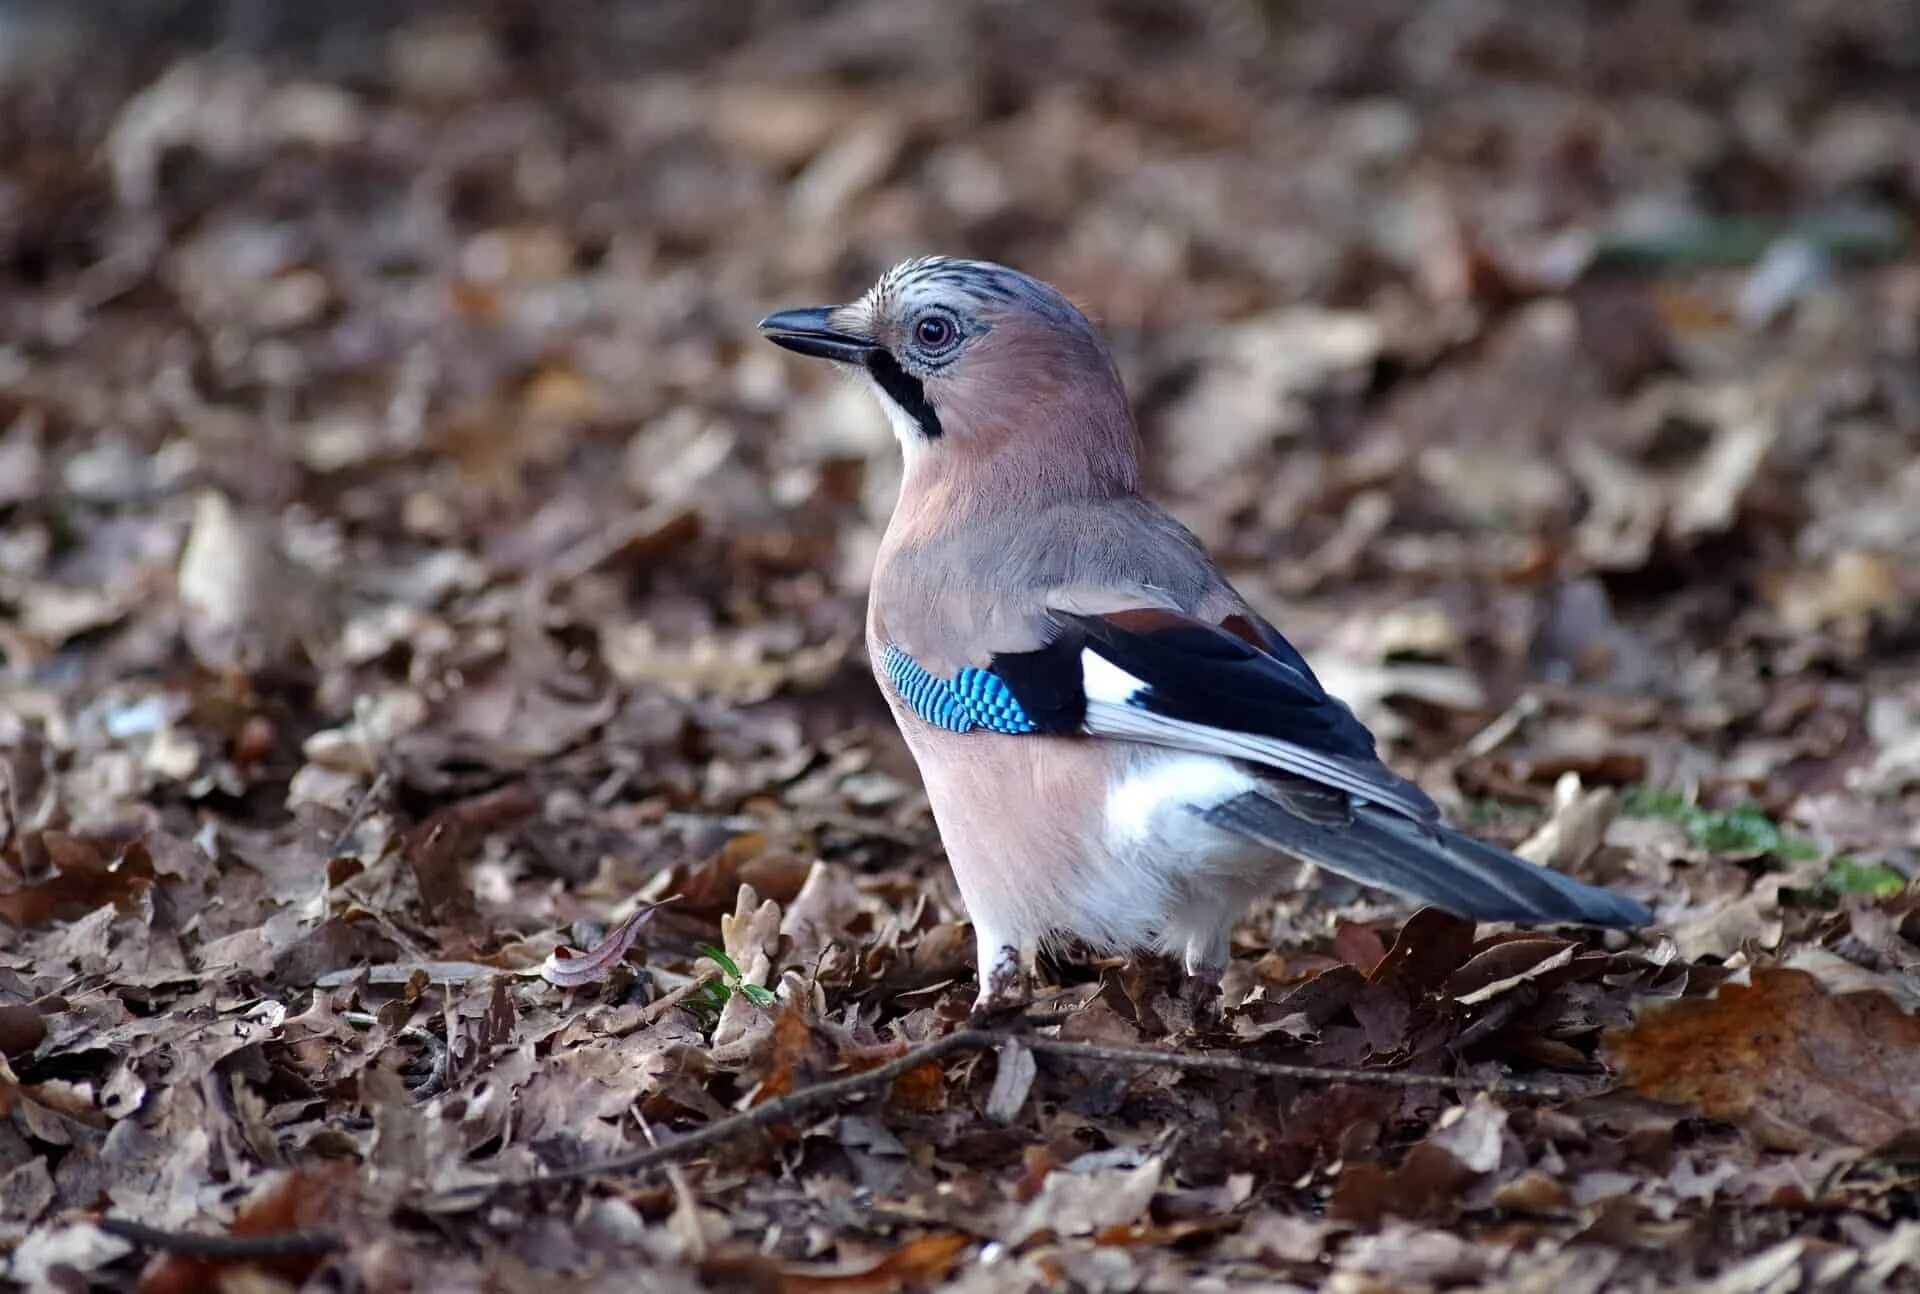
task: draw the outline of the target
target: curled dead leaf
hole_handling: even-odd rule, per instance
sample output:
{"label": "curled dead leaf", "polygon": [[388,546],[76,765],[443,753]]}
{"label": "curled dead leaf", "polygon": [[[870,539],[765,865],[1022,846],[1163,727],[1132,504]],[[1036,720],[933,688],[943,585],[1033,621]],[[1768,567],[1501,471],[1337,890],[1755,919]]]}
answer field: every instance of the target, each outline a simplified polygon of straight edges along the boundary
{"label": "curled dead leaf", "polygon": [[1544,867],[1565,872],[1584,862],[1601,844],[1618,808],[1617,796],[1610,787],[1583,788],[1578,772],[1567,771],[1555,782],[1553,814],[1515,851],[1518,855]]}
{"label": "curled dead leaf", "polygon": [[1396,986],[1412,996],[1437,986],[1466,961],[1473,946],[1474,922],[1431,907],[1423,907],[1408,918],[1386,953],[1367,975],[1370,984]]}
{"label": "curled dead leaf", "polygon": [[1475,1096],[1470,1103],[1450,1109],[1441,1118],[1428,1140],[1450,1152],[1469,1171],[1479,1174],[1490,1173],[1500,1166],[1508,1124],[1508,1112],[1483,1092]]}
{"label": "curled dead leaf", "polygon": [[1028,1203],[1006,1236],[1007,1243],[1018,1244],[1037,1235],[1071,1236],[1095,1234],[1133,1222],[1145,1213],[1161,1183],[1165,1161],[1155,1156],[1131,1165],[1107,1166],[1106,1152],[1100,1152],[1048,1174],[1038,1195]]}
{"label": "curled dead leaf", "polygon": [[1447,982],[1447,990],[1463,1005],[1473,1005],[1490,1000],[1522,984],[1570,966],[1580,947],[1568,941],[1551,938],[1522,937],[1497,943],[1477,954],[1458,969]]}
{"label": "curled dead leaf", "polygon": [[20,927],[37,928],[54,921],[71,920],[109,904],[124,912],[143,902],[155,878],[151,860],[145,850],[129,849],[119,858],[109,861],[97,840],[49,830],[29,839],[23,852],[31,858],[30,871],[44,874],[38,879],[0,894],[0,917]]}
{"label": "curled dead leaf", "polygon": [[554,949],[542,963],[539,972],[542,979],[558,987],[573,988],[602,981],[622,961],[639,933],[650,921],[658,908],[648,907],[636,911],[611,931],[591,949],[579,954],[563,947]]}

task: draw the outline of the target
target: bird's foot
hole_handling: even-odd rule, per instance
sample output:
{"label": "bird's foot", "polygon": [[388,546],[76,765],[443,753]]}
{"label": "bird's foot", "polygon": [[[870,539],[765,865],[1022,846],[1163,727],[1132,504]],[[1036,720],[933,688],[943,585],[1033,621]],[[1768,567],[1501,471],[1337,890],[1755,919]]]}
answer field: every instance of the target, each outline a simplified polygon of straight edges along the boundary
{"label": "bird's foot", "polygon": [[1032,1001],[1031,985],[1022,967],[1019,948],[1002,944],[991,957],[982,959],[981,986],[969,1016],[969,1025],[978,1026],[1013,1012],[1023,1011]]}
{"label": "bird's foot", "polygon": [[1000,1024],[1012,1017],[1024,1015],[1033,1002],[1029,992],[1022,990],[990,997],[985,994],[978,996],[969,1011],[967,1022],[968,1028],[984,1028]]}
{"label": "bird's foot", "polygon": [[1219,970],[1209,969],[1187,974],[1179,986],[1176,999],[1180,1014],[1185,1018],[1183,1031],[1195,1033],[1213,1032],[1224,1023],[1223,1002]]}

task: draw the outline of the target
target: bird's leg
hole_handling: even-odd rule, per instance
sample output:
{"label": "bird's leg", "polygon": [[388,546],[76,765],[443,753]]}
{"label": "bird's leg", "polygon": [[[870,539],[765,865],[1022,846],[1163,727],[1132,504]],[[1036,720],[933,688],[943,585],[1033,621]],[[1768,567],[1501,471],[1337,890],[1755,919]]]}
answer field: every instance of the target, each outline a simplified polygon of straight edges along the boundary
{"label": "bird's leg", "polygon": [[975,929],[980,988],[971,1013],[977,1019],[990,1014],[1025,1005],[1030,995],[1030,987],[1025,971],[1019,941],[975,918]]}
{"label": "bird's leg", "polygon": [[1202,935],[1194,935],[1188,939],[1184,950],[1183,963],[1187,976],[1208,979],[1217,984],[1226,969],[1229,957],[1229,935],[1223,931],[1213,931]]}
{"label": "bird's leg", "polygon": [[1229,959],[1230,935],[1227,928],[1189,937],[1184,951],[1183,962],[1186,978],[1181,986],[1180,997],[1196,1025],[1218,1019],[1221,983]]}

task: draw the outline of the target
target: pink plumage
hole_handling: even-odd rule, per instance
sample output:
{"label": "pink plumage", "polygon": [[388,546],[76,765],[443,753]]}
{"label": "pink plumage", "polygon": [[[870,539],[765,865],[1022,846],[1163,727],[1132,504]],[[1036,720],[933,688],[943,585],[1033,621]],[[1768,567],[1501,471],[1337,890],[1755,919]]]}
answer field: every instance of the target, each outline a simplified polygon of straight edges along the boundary
{"label": "pink plumage", "polygon": [[1106,348],[1086,318],[1055,289],[1000,265],[926,257],[894,267],[856,303],[770,315],[761,328],[780,346],[854,367],[869,380],[905,454],[904,485],[877,558],[868,619],[868,644],[889,703],[920,768],[979,946],[982,1006],[1018,991],[1034,947],[1063,936],[1113,950],[1178,955],[1191,975],[1215,979],[1225,965],[1232,924],[1303,860],[1368,884],[1482,919],[1637,926],[1650,918],[1641,903],[1535,866],[1447,827],[1428,797],[1379,762],[1371,734],[1321,686],[1304,659],[1227,584],[1193,535],[1140,496],[1138,437],[1123,388]]}

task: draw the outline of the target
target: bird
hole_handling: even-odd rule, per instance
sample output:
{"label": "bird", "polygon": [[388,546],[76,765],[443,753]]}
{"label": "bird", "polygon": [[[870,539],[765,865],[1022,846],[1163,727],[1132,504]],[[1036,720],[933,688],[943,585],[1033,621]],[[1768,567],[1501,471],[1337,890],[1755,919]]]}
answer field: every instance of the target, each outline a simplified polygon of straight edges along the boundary
{"label": "bird", "polygon": [[1231,585],[1190,531],[1142,495],[1141,442],[1111,351],[1087,317],[1056,287],[997,263],[928,255],[896,264],[851,304],[782,310],[760,321],[760,334],[787,351],[832,362],[871,387],[903,453],[902,485],[875,557],[865,629],[871,665],[918,770],[977,943],[979,1013],[1026,1000],[1035,954],[1070,941],[1107,953],[1175,957],[1192,983],[1216,983],[1227,968],[1234,925],[1306,863],[1394,895],[1477,920],[1632,928],[1652,919],[1642,903],[1524,860],[1448,825],[1432,798],[1382,762],[1373,733],[1320,682],[1302,654]]}

